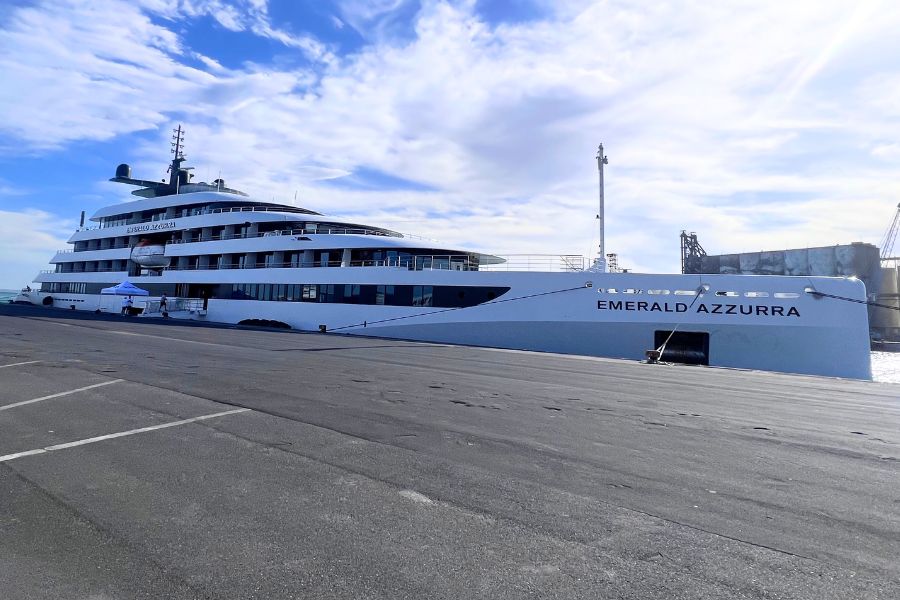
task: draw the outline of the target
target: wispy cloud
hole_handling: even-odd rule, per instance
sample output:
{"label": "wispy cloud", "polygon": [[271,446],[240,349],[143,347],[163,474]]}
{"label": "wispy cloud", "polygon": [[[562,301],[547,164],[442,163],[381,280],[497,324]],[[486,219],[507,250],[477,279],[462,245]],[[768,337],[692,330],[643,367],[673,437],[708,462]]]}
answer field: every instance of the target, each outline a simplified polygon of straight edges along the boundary
{"label": "wispy cloud", "polygon": [[35,265],[46,265],[53,252],[66,246],[66,239],[77,223],[73,221],[65,220],[47,212],[34,210],[14,211],[0,210],[0,288],[13,289],[32,281],[37,273]]}
{"label": "wispy cloud", "polygon": [[[709,252],[723,252],[879,239],[900,194],[894,145],[900,137],[900,65],[888,57],[900,55],[900,8],[891,3],[738,1],[732,3],[534,2],[544,13],[525,22],[486,21],[475,2],[339,2],[338,20],[359,31],[368,44],[342,56],[310,32],[285,30],[271,20],[266,1],[150,0],[134,3],[100,0],[89,5],[67,1],[13,10],[0,31],[0,101],[0,149],[22,144],[32,152],[147,130],[158,132],[134,148],[139,167],[160,166],[171,123],[182,120],[189,129],[189,154],[198,167],[265,198],[293,199],[323,212],[341,212],[408,224],[452,243],[473,243],[485,250],[585,253],[592,245],[596,196],[594,150],[602,140],[610,157],[607,198],[607,245],[628,267],[656,271],[677,269],[679,230],[695,229]],[[180,19],[214,18],[223,28],[274,41],[308,59],[300,68],[254,56],[238,69],[225,68],[214,52],[192,50],[178,32]],[[326,185],[321,179],[371,172],[422,185],[421,189],[364,190]],[[101,14],[120,14],[113,24]]]}

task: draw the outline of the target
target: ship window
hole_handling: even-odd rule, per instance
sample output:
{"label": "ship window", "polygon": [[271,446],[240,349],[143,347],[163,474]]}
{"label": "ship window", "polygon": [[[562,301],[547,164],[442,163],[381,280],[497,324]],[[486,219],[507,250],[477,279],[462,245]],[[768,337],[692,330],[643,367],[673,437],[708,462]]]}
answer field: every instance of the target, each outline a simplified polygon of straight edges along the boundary
{"label": "ship window", "polygon": [[695,296],[697,295],[697,291],[695,290],[675,290],[674,295],[689,296]]}
{"label": "ship window", "polygon": [[358,303],[359,298],[361,294],[361,285],[344,285],[344,298],[345,302],[350,303]]}
{"label": "ship window", "polygon": [[714,295],[721,297],[737,297],[740,295],[736,292],[730,291],[717,291]]}
{"label": "ship window", "polygon": [[748,292],[745,292],[744,296],[748,297],[755,298],[762,298],[769,297],[769,293],[767,292],[757,292],[752,291]]}
{"label": "ship window", "polygon": [[655,290],[647,290],[647,293],[651,295],[666,295],[670,294],[670,290],[666,290],[659,289]]}
{"label": "ship window", "polygon": [[395,305],[395,286],[389,285],[380,285],[376,286],[375,303],[377,305]]}
{"label": "ship window", "polygon": [[[252,299],[264,301],[294,301],[416,307],[433,307],[458,308],[475,306],[496,299],[510,290],[506,287],[456,286],[438,286],[329,284],[224,284],[222,294],[233,299]],[[74,292],[74,283],[67,289]]]}
{"label": "ship window", "polygon": [[800,297],[798,293],[790,292],[778,292],[774,293],[774,298],[780,298],[785,299],[796,298]]}
{"label": "ship window", "polygon": [[433,293],[432,286],[413,286],[412,306],[432,306],[432,297]]}

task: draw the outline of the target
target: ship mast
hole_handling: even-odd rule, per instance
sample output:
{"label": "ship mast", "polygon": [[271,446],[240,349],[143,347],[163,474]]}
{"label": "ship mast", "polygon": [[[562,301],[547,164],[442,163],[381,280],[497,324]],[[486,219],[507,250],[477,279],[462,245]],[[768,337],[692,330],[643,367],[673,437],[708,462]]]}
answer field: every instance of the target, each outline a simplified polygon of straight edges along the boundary
{"label": "ship mast", "polygon": [[596,158],[598,163],[599,183],[599,211],[597,215],[599,232],[599,252],[597,257],[594,262],[594,266],[602,271],[606,271],[605,237],[604,196],[604,165],[608,164],[608,160],[604,153],[602,144],[600,144]]}
{"label": "ship mast", "polygon": [[[172,142],[171,142],[173,158],[172,162],[169,168],[170,176],[169,185],[174,186],[177,195],[179,192],[179,188],[182,183],[189,183],[189,178],[186,172],[191,168],[182,168],[181,165],[185,160],[183,152],[184,132],[179,124],[177,128],[173,131]],[[181,172],[185,172],[184,176]]]}

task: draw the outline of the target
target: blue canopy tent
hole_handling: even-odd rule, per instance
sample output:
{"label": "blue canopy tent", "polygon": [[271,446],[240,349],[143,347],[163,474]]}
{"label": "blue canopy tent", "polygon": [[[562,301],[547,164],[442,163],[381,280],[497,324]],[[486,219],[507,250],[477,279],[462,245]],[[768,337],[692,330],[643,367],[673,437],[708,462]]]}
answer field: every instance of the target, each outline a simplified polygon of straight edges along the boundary
{"label": "blue canopy tent", "polygon": [[108,295],[131,296],[148,296],[149,292],[133,285],[133,284],[126,280],[118,285],[101,289],[101,294]]}

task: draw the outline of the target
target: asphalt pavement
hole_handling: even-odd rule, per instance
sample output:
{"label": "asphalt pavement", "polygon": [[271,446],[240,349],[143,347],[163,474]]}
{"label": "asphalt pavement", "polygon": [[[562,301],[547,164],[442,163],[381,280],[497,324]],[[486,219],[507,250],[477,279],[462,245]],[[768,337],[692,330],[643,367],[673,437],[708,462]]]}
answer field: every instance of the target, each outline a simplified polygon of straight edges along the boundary
{"label": "asphalt pavement", "polygon": [[3,304],[0,308],[0,597],[9,599],[250,598],[644,598],[900,598],[900,385],[723,369],[666,365],[311,333],[213,326]]}

